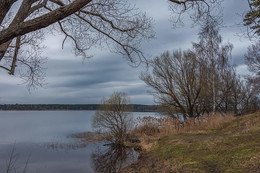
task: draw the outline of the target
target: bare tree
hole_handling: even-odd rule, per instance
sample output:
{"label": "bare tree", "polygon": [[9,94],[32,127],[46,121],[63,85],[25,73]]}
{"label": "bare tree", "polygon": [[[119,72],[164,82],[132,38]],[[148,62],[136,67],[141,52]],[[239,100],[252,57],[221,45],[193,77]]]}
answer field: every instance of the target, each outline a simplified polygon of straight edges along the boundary
{"label": "bare tree", "polygon": [[[173,117],[178,117],[175,115],[182,114],[183,120],[193,117],[198,117],[206,113],[210,113],[214,111],[214,105],[217,112],[224,114],[229,113],[234,113],[235,115],[253,112],[259,109],[259,99],[257,96],[257,91],[251,83],[241,79],[236,73],[234,68],[230,65],[228,65],[224,68],[218,68],[212,69],[211,65],[207,59],[202,58],[200,53],[189,51],[183,52],[179,51],[175,51],[171,54],[168,52],[163,53],[161,56],[157,57],[149,64],[152,69],[141,74],[141,79],[154,90],[152,92],[157,102],[165,108],[167,114]],[[214,74],[215,97],[213,103],[212,98],[212,74]]]}
{"label": "bare tree", "polygon": [[141,74],[141,79],[156,92],[153,93],[158,103],[167,108],[174,111],[175,115],[178,113],[182,114],[184,119],[191,117],[196,117],[200,116],[201,112],[203,111],[198,104],[201,94],[203,91],[207,81],[204,80],[205,71],[203,67],[198,60],[196,54],[190,50],[182,52],[180,51],[175,51],[171,54],[168,52],[163,53],[161,56],[155,58],[150,65],[153,68],[151,73],[147,72]]}
{"label": "bare tree", "polygon": [[248,51],[246,55],[245,56],[246,63],[250,72],[254,73],[253,74],[252,76],[248,76],[247,78],[249,82],[249,83],[253,84],[255,90],[259,93],[260,91],[260,41],[257,42],[248,48]]}
{"label": "bare tree", "polygon": [[216,81],[217,83],[217,87],[216,110],[218,110],[218,112],[224,113],[228,113],[232,112],[236,114],[237,114],[237,111],[235,102],[239,93],[237,89],[237,85],[238,77],[233,67],[229,67],[231,68],[222,69],[222,70],[218,72],[218,77]]}
{"label": "bare tree", "polygon": [[[229,43],[225,44],[222,43],[222,37],[219,33],[219,27],[218,22],[210,18],[207,20],[203,22],[205,22],[199,34],[199,43],[193,43],[193,47],[197,54],[200,61],[204,61],[205,67],[208,71],[207,75],[205,76],[205,80],[207,80],[207,89],[205,94],[202,98],[206,100],[207,106],[207,112],[217,112],[224,113],[231,112],[235,114],[240,114],[244,113],[249,112],[256,109],[258,102],[258,98],[253,96],[257,94],[257,88],[259,93],[259,87],[254,87],[251,83],[255,83],[253,81],[257,81],[257,78],[251,78],[251,82],[248,82],[241,80],[240,76],[237,75],[234,68],[231,64],[231,52],[233,48],[233,45]],[[257,64],[258,46],[252,46],[252,48],[249,48],[248,55],[246,56],[249,64],[255,64],[250,66],[252,71],[257,69]],[[253,85],[257,86],[257,82]],[[253,106],[255,108],[249,108]]]}
{"label": "bare tree", "polygon": [[222,44],[222,38],[220,34],[219,33],[219,25],[217,21],[211,18],[208,18],[204,23],[199,34],[199,42],[197,43],[193,43],[193,47],[197,53],[200,59],[201,59],[206,62],[204,63],[209,65],[207,67],[209,70],[210,78],[209,82],[211,83],[211,87],[209,87],[213,89],[209,91],[211,91],[212,103],[212,108],[213,112],[216,112],[217,104],[217,86],[218,82],[215,81],[217,81],[219,77],[218,75],[224,72],[225,72],[226,69],[230,67],[231,52],[233,47],[233,45],[229,43],[225,45]]}
{"label": "bare tree", "polygon": [[93,119],[93,127],[99,129],[102,133],[106,135],[107,139],[110,140],[116,145],[122,146],[127,139],[127,135],[129,131],[133,126],[133,119],[132,110],[130,104],[130,100],[124,93],[116,92],[111,95],[111,97],[102,101],[102,104],[98,110],[97,110]]}
{"label": "bare tree", "polygon": [[[213,112],[241,114],[254,111],[259,107],[259,100],[256,95],[259,91],[259,87],[252,87],[253,81],[258,81],[258,86],[259,86],[259,76],[251,78],[251,82],[243,81],[236,73],[234,68],[231,64],[231,52],[233,47],[231,43],[225,44],[222,43],[222,37],[219,33],[219,27],[218,22],[214,20],[214,18],[209,17],[203,24],[202,28],[199,34],[199,43],[193,43],[193,51],[185,51],[187,52],[175,51],[172,55],[167,52],[156,58],[151,62],[152,72],[148,71],[141,75],[141,79],[155,91],[153,93],[158,103],[165,107],[168,112],[174,117],[178,113],[182,113],[184,119],[191,117],[197,117],[205,113],[209,113]],[[259,62],[257,62],[259,46],[253,46],[249,51],[247,58],[251,69],[258,74],[259,70]]]}
{"label": "bare tree", "polygon": [[[231,43],[225,44],[222,43],[222,38],[218,31],[218,25],[211,17],[202,28],[199,34],[199,43],[193,43],[193,51],[176,51],[171,54],[167,52],[156,58],[150,64],[152,70],[142,74],[141,79],[155,91],[153,93],[158,103],[165,107],[168,112],[173,116],[181,112],[185,120],[190,117],[198,117],[205,113],[215,112],[240,114],[250,112],[257,109],[259,104],[259,100],[257,97],[257,87],[253,87],[252,83],[241,80],[240,76],[237,75],[234,68],[231,64],[231,51],[233,47]],[[252,70],[257,70],[259,72],[256,58],[258,55],[258,47],[256,46],[250,49],[249,61],[253,63],[251,66]]]}
{"label": "bare tree", "polygon": [[235,115],[239,115],[249,113],[255,112],[255,111],[259,110],[260,106],[260,101],[257,94],[257,90],[255,88],[253,84],[246,80],[242,80],[239,76],[236,77],[234,88],[233,86],[231,94],[232,96],[232,100],[230,100],[230,103],[233,107],[233,112]]}

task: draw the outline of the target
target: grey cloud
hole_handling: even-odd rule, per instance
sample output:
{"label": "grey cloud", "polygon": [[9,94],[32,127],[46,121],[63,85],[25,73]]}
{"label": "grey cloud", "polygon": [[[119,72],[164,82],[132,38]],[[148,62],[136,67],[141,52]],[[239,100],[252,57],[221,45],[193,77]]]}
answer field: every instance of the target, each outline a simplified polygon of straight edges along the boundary
{"label": "grey cloud", "polygon": [[[82,63],[82,58],[74,56],[70,43],[66,43],[63,51],[61,48],[61,42],[63,38],[59,36],[48,35],[43,43],[47,46],[42,55],[49,58],[46,65],[46,79],[48,84],[43,88],[39,88],[29,94],[24,85],[17,85],[21,81],[11,78],[1,72],[0,91],[1,89],[0,103],[58,103],[69,104],[100,103],[101,98],[110,96],[115,91],[120,91],[125,92],[130,96],[133,103],[149,104],[153,104],[153,97],[147,93],[148,89],[144,82],[139,79],[139,75],[143,67],[133,68],[128,65],[126,60],[120,56],[109,52],[105,49],[93,49],[89,51],[89,55],[94,55],[94,57]],[[167,50],[181,49],[185,50],[192,47],[191,42],[196,42],[198,37],[197,34],[200,28],[196,27],[191,28],[190,23],[186,22],[184,27],[172,29],[172,23],[169,21],[171,13],[168,8],[168,2],[155,0],[143,1],[134,0],[137,4],[136,6],[142,10],[147,12],[147,15],[153,17],[155,26],[156,38],[148,42],[144,42],[142,48],[144,53],[149,57],[157,56]],[[240,32],[241,27],[236,27],[236,23],[242,22],[237,13],[248,10],[244,0],[230,0],[223,3],[225,21],[224,21],[225,27],[220,30],[225,42],[229,41],[234,45],[233,56],[233,63],[238,65],[237,70],[240,74],[247,73],[243,57],[250,42],[243,38],[239,38],[235,35]]]}
{"label": "grey cloud", "polygon": [[138,76],[139,74],[139,69],[135,68],[131,68],[131,67],[127,65],[126,61],[117,56],[109,55],[106,57],[104,57],[104,61],[102,62],[95,61],[95,59],[89,61],[83,64],[70,60],[63,61],[61,66],[56,67],[60,62],[57,60],[50,60],[50,65],[48,69],[49,70],[48,75],[52,81],[49,87],[63,87],[74,88],[95,87],[95,85],[100,84],[116,81],[127,81],[131,82],[132,81],[139,80]]}

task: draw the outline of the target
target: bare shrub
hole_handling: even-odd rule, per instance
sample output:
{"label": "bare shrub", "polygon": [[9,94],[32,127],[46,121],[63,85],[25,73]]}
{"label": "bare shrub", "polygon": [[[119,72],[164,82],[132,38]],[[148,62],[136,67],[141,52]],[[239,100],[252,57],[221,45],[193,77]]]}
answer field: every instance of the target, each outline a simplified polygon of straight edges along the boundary
{"label": "bare shrub", "polygon": [[112,141],[112,143],[121,145],[122,144],[127,140],[127,133],[132,129],[133,125],[133,118],[130,105],[130,100],[126,95],[126,94],[118,92],[115,92],[111,97],[102,101],[102,106],[97,110],[93,119],[93,127],[97,129],[103,134],[104,134],[107,140]]}

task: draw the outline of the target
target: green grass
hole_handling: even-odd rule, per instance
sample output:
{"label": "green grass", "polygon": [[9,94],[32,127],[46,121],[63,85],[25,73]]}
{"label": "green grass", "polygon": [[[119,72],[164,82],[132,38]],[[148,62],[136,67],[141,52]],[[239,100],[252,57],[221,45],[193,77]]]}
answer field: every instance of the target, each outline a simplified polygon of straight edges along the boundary
{"label": "green grass", "polygon": [[151,152],[153,153],[151,157],[158,158],[158,162],[157,167],[166,167],[168,168],[166,172],[201,172],[210,173],[225,172],[229,173],[248,172],[260,172],[260,112],[237,118],[224,124],[220,128],[201,131],[177,134],[165,137],[159,140],[157,144],[153,147]]}

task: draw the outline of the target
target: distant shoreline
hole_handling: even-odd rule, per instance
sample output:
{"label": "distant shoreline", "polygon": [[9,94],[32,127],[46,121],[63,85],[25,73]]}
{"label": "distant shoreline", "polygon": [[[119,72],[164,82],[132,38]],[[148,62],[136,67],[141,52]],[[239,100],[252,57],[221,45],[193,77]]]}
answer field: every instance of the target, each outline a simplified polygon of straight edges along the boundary
{"label": "distant shoreline", "polygon": [[[80,110],[84,111],[89,110],[97,110],[100,106],[100,104],[4,104],[0,105],[0,111],[61,111]],[[133,112],[157,112],[158,110],[158,105],[146,105],[136,104],[132,104],[128,106],[130,106],[133,108]]]}

